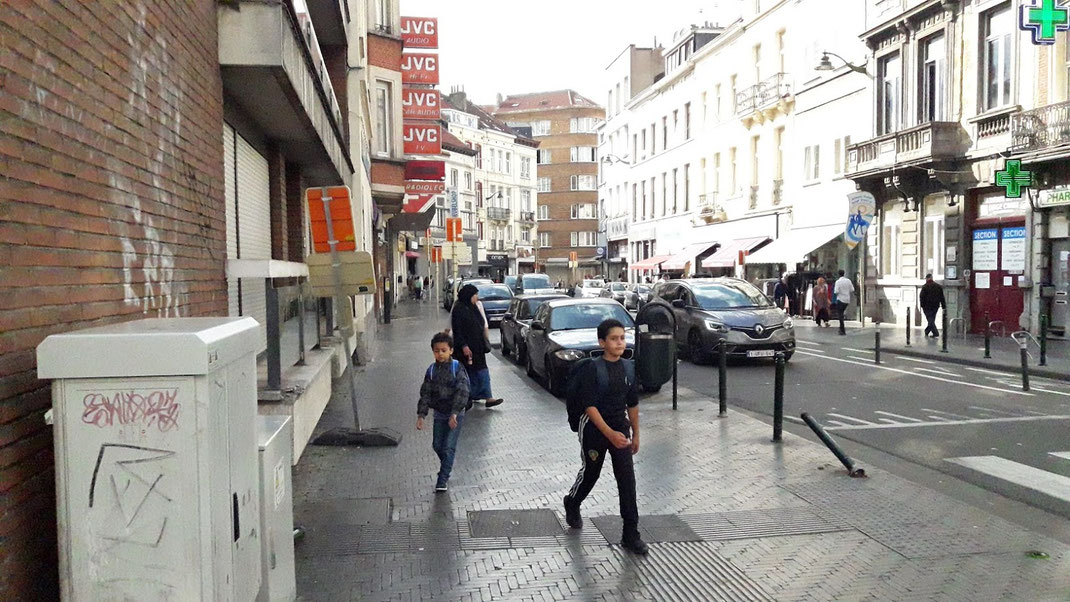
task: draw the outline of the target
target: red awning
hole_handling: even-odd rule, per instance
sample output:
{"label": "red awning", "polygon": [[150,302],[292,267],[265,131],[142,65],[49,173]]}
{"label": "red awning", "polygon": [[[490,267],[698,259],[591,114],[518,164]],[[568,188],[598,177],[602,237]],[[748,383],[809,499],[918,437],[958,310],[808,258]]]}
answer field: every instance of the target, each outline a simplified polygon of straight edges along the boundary
{"label": "red awning", "polygon": [[694,263],[697,256],[707,251],[718,243],[712,242],[697,243],[687,246],[680,252],[675,254],[661,265],[661,269],[667,271],[677,271],[684,270],[687,263]]}
{"label": "red awning", "polygon": [[733,267],[737,264],[739,251],[744,251],[749,252],[768,241],[769,237],[758,237],[739,239],[726,242],[722,246],[715,254],[703,260],[702,267],[707,268],[729,268]]}
{"label": "red awning", "polygon": [[668,255],[657,255],[637,262],[631,265],[629,269],[636,270],[652,270],[657,268],[662,263],[672,257]]}
{"label": "red awning", "polygon": [[421,254],[419,252],[415,251],[406,251],[405,253],[405,257],[408,258],[420,258]]}

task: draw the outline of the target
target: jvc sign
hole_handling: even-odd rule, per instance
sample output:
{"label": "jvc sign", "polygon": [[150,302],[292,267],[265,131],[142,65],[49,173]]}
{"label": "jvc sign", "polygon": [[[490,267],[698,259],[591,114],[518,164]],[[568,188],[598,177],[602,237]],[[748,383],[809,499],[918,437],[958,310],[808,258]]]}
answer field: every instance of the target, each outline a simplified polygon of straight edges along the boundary
{"label": "jvc sign", "polygon": [[420,84],[435,85],[439,84],[438,56],[434,54],[413,53],[404,55],[401,63],[402,79],[402,84]]}
{"label": "jvc sign", "polygon": [[412,17],[401,17],[401,36],[405,48],[438,49],[438,20],[434,18]]}
{"label": "jvc sign", "polygon": [[405,87],[402,92],[403,119],[436,120],[441,119],[439,97],[438,89],[432,89]]}
{"label": "jvc sign", "polygon": [[441,155],[441,126],[436,124],[411,124],[405,123],[403,129],[404,153],[418,155]]}

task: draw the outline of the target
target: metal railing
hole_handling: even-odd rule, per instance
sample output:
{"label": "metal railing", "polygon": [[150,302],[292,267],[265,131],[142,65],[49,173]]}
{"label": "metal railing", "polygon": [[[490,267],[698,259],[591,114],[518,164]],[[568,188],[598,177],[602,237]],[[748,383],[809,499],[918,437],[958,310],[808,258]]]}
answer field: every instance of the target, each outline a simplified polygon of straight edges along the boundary
{"label": "metal railing", "polygon": [[1070,101],[1067,101],[1017,113],[1010,116],[1011,150],[1018,151],[1054,146],[1070,142]]}
{"label": "metal railing", "polygon": [[520,211],[518,221],[525,222],[535,222],[535,213],[528,211]]}
{"label": "metal railing", "polygon": [[487,218],[493,220],[510,220],[511,211],[509,208],[493,207],[487,207],[486,212]]}
{"label": "metal railing", "polygon": [[992,320],[987,325],[987,332],[994,332],[993,325],[998,324],[1000,328],[1000,336],[1007,336],[1004,322],[1000,320]]}
{"label": "metal railing", "polygon": [[966,325],[964,317],[956,317],[950,319],[948,323],[948,328],[952,328],[956,324],[961,325],[961,330],[960,334],[962,339],[965,340],[967,332]]}
{"label": "metal railing", "polygon": [[784,73],[778,73],[736,93],[735,113],[738,115],[761,110],[778,102],[791,94],[791,86]]}

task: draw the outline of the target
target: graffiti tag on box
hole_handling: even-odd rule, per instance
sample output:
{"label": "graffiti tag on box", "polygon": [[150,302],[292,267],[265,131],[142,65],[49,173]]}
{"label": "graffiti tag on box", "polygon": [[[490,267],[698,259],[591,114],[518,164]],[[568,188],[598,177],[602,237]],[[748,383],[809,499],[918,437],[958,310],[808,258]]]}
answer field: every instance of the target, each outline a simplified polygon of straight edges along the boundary
{"label": "graffiti tag on box", "polygon": [[171,390],[136,390],[89,393],[83,399],[84,408],[82,418],[82,422],[102,428],[116,426],[139,426],[149,428],[156,427],[161,432],[166,432],[178,427],[180,405],[177,401],[178,389]]}

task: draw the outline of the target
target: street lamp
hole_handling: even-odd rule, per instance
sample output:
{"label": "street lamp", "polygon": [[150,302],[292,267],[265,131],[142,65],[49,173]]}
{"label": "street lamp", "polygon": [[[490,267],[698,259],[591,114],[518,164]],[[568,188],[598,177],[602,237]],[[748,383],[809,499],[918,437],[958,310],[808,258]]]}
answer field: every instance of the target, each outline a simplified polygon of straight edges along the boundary
{"label": "street lamp", "polygon": [[846,65],[851,71],[863,74],[867,76],[872,77],[869,73],[864,65],[861,66],[853,64],[837,54],[827,51],[823,51],[822,56],[820,60],[819,65],[815,67],[815,71],[831,71],[835,69],[829,58],[830,55],[836,57]]}
{"label": "street lamp", "polygon": [[633,165],[628,159],[630,155],[625,155],[623,158],[613,154],[607,154],[602,157],[602,162],[608,165],[616,163],[622,163],[628,165]]}

